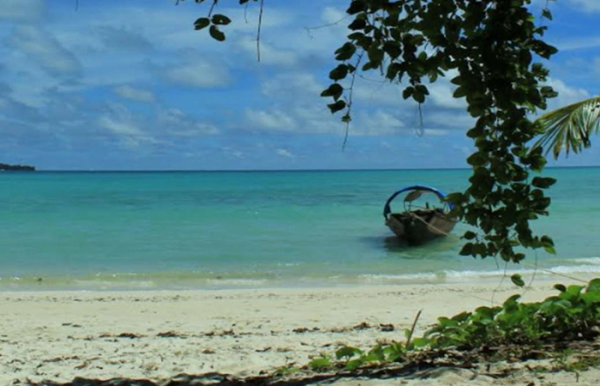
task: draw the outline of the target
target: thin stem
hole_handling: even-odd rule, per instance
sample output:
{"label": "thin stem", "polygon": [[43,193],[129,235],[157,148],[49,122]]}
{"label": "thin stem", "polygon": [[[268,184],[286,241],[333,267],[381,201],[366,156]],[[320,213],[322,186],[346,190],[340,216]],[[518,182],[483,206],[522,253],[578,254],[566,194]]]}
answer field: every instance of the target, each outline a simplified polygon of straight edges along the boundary
{"label": "thin stem", "polygon": [[259,17],[257,33],[257,54],[258,62],[261,62],[260,41],[261,33],[262,19],[264,7],[264,0],[261,0],[260,6]]}
{"label": "thin stem", "polygon": [[355,71],[353,71],[352,76],[347,102],[348,109],[346,115],[346,124],[344,140],[342,146],[342,151],[345,150],[348,138],[351,119],[350,115],[352,107],[353,97],[353,93],[355,81],[356,80],[357,70],[364,55],[365,51],[363,50],[359,55],[355,67]]}
{"label": "thin stem", "polygon": [[422,107],[422,103],[418,103],[419,123],[419,127],[416,131],[417,136],[419,137],[423,137],[425,129],[424,130],[423,116]]}
{"label": "thin stem", "polygon": [[208,16],[210,18],[214,9],[217,4],[219,0],[213,0],[213,2],[209,11]]}
{"label": "thin stem", "polygon": [[346,19],[350,17],[350,15],[347,15],[334,22],[314,27],[305,27],[305,29],[309,37],[312,39],[313,37],[310,32],[314,30],[316,30],[328,27],[334,26],[340,23]]}

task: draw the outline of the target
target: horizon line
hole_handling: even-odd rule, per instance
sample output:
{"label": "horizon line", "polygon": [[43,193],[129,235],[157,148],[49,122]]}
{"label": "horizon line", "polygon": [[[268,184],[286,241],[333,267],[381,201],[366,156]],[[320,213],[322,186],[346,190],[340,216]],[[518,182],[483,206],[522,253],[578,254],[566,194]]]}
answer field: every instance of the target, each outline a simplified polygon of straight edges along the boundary
{"label": "horizon line", "polygon": [[[172,172],[176,173],[193,172],[203,173],[232,172],[323,172],[342,172],[365,171],[423,171],[452,170],[471,170],[471,167],[430,168],[370,168],[358,169],[354,168],[346,169],[290,169],[36,169],[35,172],[68,173],[134,173]],[[546,169],[565,169],[588,168],[600,168],[600,165],[584,165],[580,166],[550,166],[544,168]],[[12,173],[15,171],[7,171]]]}

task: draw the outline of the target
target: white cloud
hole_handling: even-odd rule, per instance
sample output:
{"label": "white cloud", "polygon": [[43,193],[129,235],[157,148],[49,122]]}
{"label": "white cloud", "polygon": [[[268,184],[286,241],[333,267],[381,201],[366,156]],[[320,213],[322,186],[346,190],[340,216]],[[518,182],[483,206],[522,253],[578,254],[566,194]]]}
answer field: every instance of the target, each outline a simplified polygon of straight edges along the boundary
{"label": "white cloud", "polygon": [[289,114],[276,110],[269,112],[262,110],[245,109],[245,117],[250,127],[261,130],[284,131],[295,131],[298,127],[296,121]]}
{"label": "white cloud", "polygon": [[[261,41],[260,46],[260,64],[265,65],[292,66],[299,62],[299,56],[293,51],[276,48],[269,44]],[[257,60],[257,49],[256,40],[250,40],[246,39],[239,42],[239,46],[251,56],[253,60]]]}
{"label": "white cloud", "polygon": [[281,73],[273,76],[264,81],[261,85],[261,91],[263,95],[271,98],[275,97],[279,99],[284,98],[288,98],[297,101],[299,96],[321,102],[325,100],[319,96],[324,87],[317,82],[313,74],[297,72],[291,73]]}
{"label": "white cloud", "polygon": [[162,133],[181,137],[195,137],[218,134],[219,130],[211,124],[199,121],[196,119],[187,115],[179,109],[173,108],[161,108],[158,113],[157,120],[157,126]]}
{"label": "white cloud", "polygon": [[140,102],[151,102],[155,101],[155,95],[150,91],[140,88],[136,88],[128,85],[125,85],[114,88],[113,90],[116,94],[124,98]]}
{"label": "white cloud", "polygon": [[430,94],[429,99],[437,106],[445,108],[458,109],[462,109],[466,111],[467,103],[465,99],[454,98],[453,95],[455,87],[448,80],[456,75],[449,75],[449,77],[439,78],[435,83],[426,85]]}
{"label": "white cloud", "polygon": [[574,9],[581,10],[588,12],[599,12],[600,10],[600,1],[596,0],[568,0],[569,3],[572,3]]}
{"label": "white cloud", "polygon": [[133,114],[124,106],[112,103],[106,106],[106,110],[103,115],[99,117],[97,122],[98,126],[105,129],[116,137],[117,137],[121,144],[128,148],[136,148],[145,143],[153,144],[158,142],[154,138],[139,128],[139,122]]}
{"label": "white cloud", "polygon": [[125,121],[120,121],[113,117],[104,116],[99,119],[99,125],[120,136],[139,136],[143,134],[141,130],[135,126],[131,122]]}
{"label": "white cloud", "polygon": [[369,106],[404,106],[410,104],[402,98],[402,86],[395,84],[391,84],[381,79],[377,79],[376,80],[376,75],[370,75],[375,78],[368,81],[363,79],[357,79],[353,93],[353,99],[357,102],[356,105]]}
{"label": "white cloud", "polygon": [[49,73],[56,76],[67,77],[79,76],[81,69],[81,65],[77,59],[70,51],[66,50],[52,34],[37,27],[31,26],[20,26],[15,28],[14,33],[8,38],[7,43],[10,47],[23,53]]}
{"label": "white cloud", "polygon": [[98,37],[102,42],[106,49],[131,52],[134,51],[144,51],[152,48],[152,45],[148,39],[138,32],[122,27],[117,27],[109,25],[99,25],[92,29],[92,33]]}
{"label": "white cloud", "polygon": [[567,39],[556,41],[555,46],[561,51],[567,51],[584,49],[593,48],[600,46],[600,38],[596,36],[585,36],[583,37],[578,37],[575,39]]}
{"label": "white cloud", "polygon": [[558,97],[549,100],[548,107],[548,111],[553,109],[571,104],[580,101],[584,99],[590,98],[590,93],[583,89],[573,88],[569,86],[561,80],[553,78],[549,78],[546,83],[559,93]]}
{"label": "white cloud", "polygon": [[[321,15],[321,18],[325,23],[337,25],[337,24],[342,23],[343,20],[347,19],[352,20],[351,16],[348,15],[343,9],[331,7],[325,7]],[[345,28],[345,24],[342,24],[344,27]]]}
{"label": "white cloud", "polygon": [[0,3],[0,20],[4,20],[22,22],[33,22],[41,19],[45,10],[45,5],[43,0],[2,0]]}
{"label": "white cloud", "polygon": [[289,151],[285,149],[277,149],[276,152],[276,154],[282,157],[287,158],[295,158],[294,154],[293,154]]}
{"label": "white cloud", "polygon": [[231,156],[238,159],[241,159],[245,157],[245,153],[237,149],[227,146],[226,147],[222,147],[221,149],[226,155]]}
{"label": "white cloud", "polygon": [[431,126],[448,128],[449,129],[467,130],[473,127],[476,121],[465,111],[448,110],[432,111],[427,110],[423,112],[423,124],[426,128]]}
{"label": "white cloud", "polygon": [[213,64],[205,61],[198,60],[198,61],[189,62],[182,65],[163,68],[165,78],[169,81],[176,84],[184,86],[204,88],[218,87],[225,86],[231,82],[231,78],[227,66]]}
{"label": "white cloud", "polygon": [[435,136],[433,137],[441,136],[445,136],[449,134],[449,132],[448,130],[438,129],[424,129],[424,131],[423,135],[426,136]]}
{"label": "white cloud", "polygon": [[394,115],[386,111],[378,110],[371,114],[365,113],[359,114],[356,123],[351,126],[350,135],[361,136],[375,136],[386,135],[396,133],[396,134],[401,132],[405,126],[401,119]]}
{"label": "white cloud", "polygon": [[43,119],[38,109],[16,100],[11,95],[11,87],[3,83],[0,83],[0,117],[4,116],[7,120],[25,122],[41,122]]}

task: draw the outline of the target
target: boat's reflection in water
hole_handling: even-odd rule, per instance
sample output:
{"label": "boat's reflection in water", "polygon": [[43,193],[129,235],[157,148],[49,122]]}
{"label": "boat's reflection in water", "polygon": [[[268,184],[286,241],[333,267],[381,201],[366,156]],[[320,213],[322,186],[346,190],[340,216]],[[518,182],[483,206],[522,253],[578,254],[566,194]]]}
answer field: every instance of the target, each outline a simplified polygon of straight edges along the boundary
{"label": "boat's reflection in water", "polygon": [[424,244],[416,246],[411,245],[404,240],[394,236],[389,236],[379,240],[380,246],[393,257],[399,257],[409,259],[420,259],[431,258],[437,255],[441,255],[445,256],[458,254],[461,242],[455,238],[448,237],[444,237],[436,239]]}

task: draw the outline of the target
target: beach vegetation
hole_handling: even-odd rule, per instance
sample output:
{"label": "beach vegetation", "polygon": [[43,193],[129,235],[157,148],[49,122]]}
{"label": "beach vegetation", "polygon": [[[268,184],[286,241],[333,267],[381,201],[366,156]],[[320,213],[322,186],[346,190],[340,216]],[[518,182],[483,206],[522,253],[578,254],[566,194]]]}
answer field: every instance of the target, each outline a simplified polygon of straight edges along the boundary
{"label": "beach vegetation", "polygon": [[[407,339],[406,343],[398,342],[387,344],[379,344],[367,351],[347,346],[339,348],[335,353],[335,361],[330,355],[322,355],[311,360],[306,367],[313,371],[330,371],[334,369],[354,370],[361,367],[378,366],[395,362],[406,363],[426,357],[443,357],[450,353],[463,353],[470,357],[479,356],[487,360],[504,360],[510,357],[548,357],[556,359],[565,354],[565,345],[580,341],[591,342],[600,335],[600,279],[593,279],[585,285],[567,285],[557,284],[554,288],[559,292],[539,302],[524,303],[520,302],[520,295],[512,295],[505,300],[502,305],[491,307],[482,306],[471,312],[463,312],[451,317],[439,317],[437,323],[425,331],[422,336],[411,339]],[[574,369],[597,364],[598,358],[590,356],[568,364]],[[412,330],[407,330],[407,336],[412,337]]]}
{"label": "beach vegetation", "polygon": [[[454,98],[464,101],[468,115],[475,119],[475,126],[465,129],[476,150],[466,160],[473,170],[466,191],[450,194],[446,199],[454,205],[453,215],[460,220],[479,229],[479,233],[467,232],[462,236],[466,241],[460,253],[464,255],[483,258],[496,256],[505,261],[520,262],[526,257],[523,248],[543,248],[551,252],[555,248],[551,237],[535,235],[530,226],[531,221],[548,214],[550,199],[544,192],[554,184],[554,179],[539,175],[546,163],[542,148],[533,144],[534,139],[544,132],[541,122],[531,118],[537,111],[546,109],[548,99],[558,95],[547,82],[549,72],[543,63],[557,53],[557,49],[545,42],[543,38],[552,15],[547,2],[538,18],[533,14],[531,0],[498,1],[438,0],[348,0],[346,41],[332,54],[335,62],[329,74],[330,83],[320,95],[328,100],[327,105],[331,113],[339,114],[347,132],[351,130],[354,86],[356,77],[365,73],[373,73],[402,89],[404,99],[420,107],[429,97],[429,86],[443,77],[449,78],[454,88]],[[209,5],[206,15],[196,20],[195,29],[208,32],[217,41],[225,40],[226,27],[233,20],[217,12],[217,7],[226,1],[195,1]],[[239,5],[254,3],[264,12],[264,1],[240,0]],[[260,16],[257,31],[257,53],[260,62]]]}

